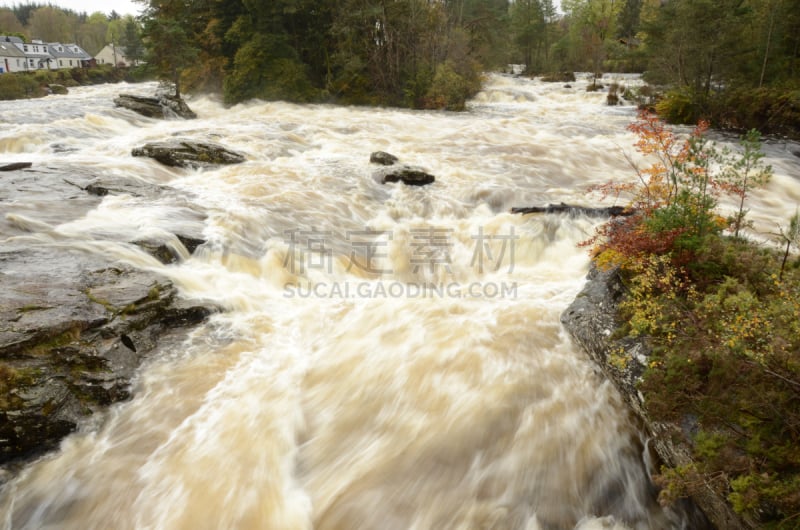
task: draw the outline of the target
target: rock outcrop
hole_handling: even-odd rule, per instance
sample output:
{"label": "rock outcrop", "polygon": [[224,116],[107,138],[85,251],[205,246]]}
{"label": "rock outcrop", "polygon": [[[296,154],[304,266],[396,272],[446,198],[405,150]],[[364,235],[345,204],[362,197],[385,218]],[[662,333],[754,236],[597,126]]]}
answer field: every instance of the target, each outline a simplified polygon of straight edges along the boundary
{"label": "rock outcrop", "polygon": [[[163,199],[175,194],[176,203],[182,203],[175,190],[138,181],[96,176],[81,168],[36,168],[9,173],[0,180],[0,198],[15,206],[0,222],[0,301],[0,484],[9,475],[5,472],[52,448],[94,412],[129,397],[131,380],[143,360],[157,351],[157,346],[169,340],[183,340],[185,328],[203,321],[216,307],[209,304],[188,302],[178,297],[176,287],[162,275],[119,264],[113,256],[86,251],[62,237],[52,228],[80,217],[103,201],[102,194],[119,193]],[[169,261],[174,260],[176,247],[186,256],[202,243],[203,215],[185,206],[174,209],[177,214],[153,231],[168,240]],[[103,181],[103,193],[93,194],[89,184]]]}
{"label": "rock outcrop", "polygon": [[245,161],[245,157],[241,154],[227,149],[223,146],[215,143],[176,139],[162,142],[153,142],[132,150],[132,155],[150,157],[167,166],[176,167],[200,168],[241,163]]}
{"label": "rock outcrop", "polygon": [[[624,286],[616,271],[600,271],[592,268],[588,276],[586,285],[574,301],[561,316],[561,321],[577,344],[598,364],[606,375],[615,385],[631,408],[642,421],[651,438],[650,445],[664,463],[671,467],[683,466],[692,462],[691,451],[692,436],[695,423],[690,416],[679,424],[654,421],[649,415],[645,406],[647,398],[637,388],[649,361],[650,350],[645,340],[628,338],[617,339],[613,337],[618,327],[617,310],[624,293]],[[755,528],[755,525],[736,514],[726,500],[708,485],[703,485],[690,499],[704,514],[712,525],[721,530]],[[624,352],[625,363],[613,362],[613,352]],[[695,528],[701,525],[695,524],[689,527]]]}
{"label": "rock outcrop", "polygon": [[161,93],[154,97],[129,94],[121,94],[113,100],[116,106],[128,109],[144,116],[152,118],[165,119],[173,118],[192,119],[197,117],[182,98],[171,95]]}

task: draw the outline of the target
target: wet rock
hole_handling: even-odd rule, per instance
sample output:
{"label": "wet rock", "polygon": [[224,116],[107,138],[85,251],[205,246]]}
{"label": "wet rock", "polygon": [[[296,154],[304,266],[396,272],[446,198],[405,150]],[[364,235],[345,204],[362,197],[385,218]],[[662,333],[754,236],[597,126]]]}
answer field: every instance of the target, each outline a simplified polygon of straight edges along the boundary
{"label": "wet rock", "polygon": [[130,195],[136,197],[152,197],[157,196],[166,191],[167,188],[151,184],[132,177],[98,177],[92,179],[83,186],[76,184],[89,194],[101,197],[111,194],[114,195]]}
{"label": "wet rock", "polygon": [[399,158],[387,152],[381,151],[377,151],[370,154],[370,162],[376,164],[387,166],[391,166],[398,162]]}
{"label": "wet rock", "polygon": [[404,184],[412,186],[421,186],[430,184],[435,181],[435,177],[420,168],[409,166],[393,166],[375,174],[374,177],[380,183],[402,182]]}
{"label": "wet rock", "polygon": [[206,242],[204,239],[198,237],[176,234],[175,238],[185,249],[185,255],[181,248],[177,247],[173,241],[161,239],[150,239],[133,241],[133,243],[164,264],[170,264],[181,261],[189,255],[193,254],[198,247]]}
{"label": "wet rock", "polygon": [[[130,396],[132,380],[143,360],[155,354],[163,342],[183,340],[186,326],[198,325],[217,309],[211,305],[180,300],[175,286],[165,276],[121,265],[114,258],[84,251],[59,237],[52,227],[78,219],[102,202],[100,196],[87,193],[93,183],[98,194],[125,193],[145,197],[174,198],[174,204],[160,226],[149,227],[156,233],[162,232],[182,252],[196,249],[201,243],[205,216],[180,199],[178,191],[132,179],[95,175],[79,167],[37,167],[33,170],[9,174],[0,180],[0,201],[13,205],[13,211],[0,218],[0,312],[0,483],[11,475],[7,471],[53,447],[93,413]],[[8,239],[32,232],[48,234],[48,238]],[[93,237],[119,238],[113,234],[101,232]],[[58,244],[48,244],[52,237]]]}
{"label": "wet rock", "polygon": [[58,95],[65,95],[69,93],[68,89],[64,85],[58,84],[48,84],[48,88],[51,94]]}
{"label": "wet rock", "polygon": [[121,94],[113,100],[116,106],[128,109],[148,117],[161,119],[174,118],[193,119],[197,117],[182,98],[160,92],[156,97],[152,97],[129,94]]}
{"label": "wet rock", "polygon": [[73,253],[63,247],[6,248],[0,254],[3,272],[0,276],[0,369],[4,375],[0,384],[0,464],[36,455],[53,447],[91,413],[107,405],[129,397],[131,380],[142,361],[155,349],[161,336],[177,328],[202,322],[214,309],[210,307],[178,300],[176,287],[167,279],[151,273],[109,263],[103,257]]}
{"label": "wet rock", "polygon": [[14,171],[18,170],[25,169],[32,167],[32,162],[18,162],[14,163],[7,164],[0,166],[0,171]]}
{"label": "wet rock", "polygon": [[[649,417],[645,405],[646,398],[637,388],[648,364],[651,351],[645,339],[628,337],[615,340],[614,334],[618,327],[617,310],[626,290],[616,270],[602,271],[592,268],[583,289],[561,316],[561,321],[574,340],[602,370],[618,389],[629,406],[642,421],[650,437],[650,444],[660,459],[670,467],[690,465],[692,461],[693,418],[688,417],[676,422],[658,422]],[[710,485],[702,485],[691,497],[691,503],[685,506],[686,528],[709,528],[728,529],[746,529],[755,528],[752,523],[743,519],[735,513],[724,497],[718,495]],[[613,362],[609,357],[612,352],[624,352],[625,363]]]}
{"label": "wet rock", "polygon": [[237,164],[245,161],[245,157],[241,154],[227,149],[221,145],[209,142],[202,142],[187,140],[172,140],[168,141],[149,143],[143,146],[132,150],[132,155],[150,157],[165,165],[173,167],[182,167],[199,168],[230,164]]}

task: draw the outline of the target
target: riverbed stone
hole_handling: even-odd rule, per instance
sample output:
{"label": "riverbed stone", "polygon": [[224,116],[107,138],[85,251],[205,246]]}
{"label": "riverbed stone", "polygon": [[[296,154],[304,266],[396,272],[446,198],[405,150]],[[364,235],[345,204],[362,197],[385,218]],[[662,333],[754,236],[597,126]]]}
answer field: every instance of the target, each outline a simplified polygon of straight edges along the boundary
{"label": "riverbed stone", "polygon": [[418,167],[403,165],[398,166],[390,166],[375,173],[374,176],[375,180],[383,184],[397,182],[401,182],[406,185],[413,186],[421,186],[431,184],[435,181],[435,177],[427,172],[423,169]]}
{"label": "riverbed stone", "polygon": [[396,156],[384,151],[377,151],[370,154],[370,162],[376,164],[387,166],[391,166],[398,162],[399,159]]}
{"label": "riverbed stone", "polygon": [[159,142],[153,142],[132,150],[132,155],[152,158],[167,166],[176,167],[201,168],[241,163],[245,161],[244,155],[230,150],[219,144],[208,142],[178,139]]}

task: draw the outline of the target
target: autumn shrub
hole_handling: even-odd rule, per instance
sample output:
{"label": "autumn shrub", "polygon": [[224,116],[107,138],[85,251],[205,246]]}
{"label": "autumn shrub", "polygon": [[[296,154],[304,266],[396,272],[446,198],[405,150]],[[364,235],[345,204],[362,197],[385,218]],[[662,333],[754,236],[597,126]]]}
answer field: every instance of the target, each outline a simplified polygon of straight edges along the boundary
{"label": "autumn shrub", "polygon": [[[645,338],[652,350],[640,387],[648,414],[655,422],[674,422],[685,427],[694,460],[682,467],[662,469],[656,477],[665,502],[711,489],[729,501],[734,510],[767,527],[800,528],[800,264],[788,252],[800,243],[800,217],[792,219],[782,234],[783,250],[760,246],[741,236],[748,226],[746,200],[751,190],[767,182],[772,170],[763,164],[758,133],[752,131],[743,137],[737,150],[720,149],[705,138],[706,124],[701,123],[689,137],[678,137],[653,115],[643,112],[630,128],[637,136],[636,150],[651,158],[651,166],[635,167],[635,182],[609,183],[595,188],[607,196],[628,197],[629,216],[613,219],[602,225],[589,241],[599,267],[618,267],[628,290],[618,309],[623,325],[619,334]],[[718,198],[724,193],[736,197],[735,212],[726,216],[719,211]]]}

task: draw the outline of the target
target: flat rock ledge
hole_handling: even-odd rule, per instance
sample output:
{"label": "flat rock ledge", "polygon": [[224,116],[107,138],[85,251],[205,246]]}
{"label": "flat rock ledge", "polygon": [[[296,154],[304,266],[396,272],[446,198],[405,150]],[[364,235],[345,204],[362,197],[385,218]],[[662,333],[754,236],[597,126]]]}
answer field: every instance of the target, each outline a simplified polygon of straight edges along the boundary
{"label": "flat rock ledge", "polygon": [[[648,362],[650,350],[645,340],[627,338],[614,340],[614,332],[618,327],[617,310],[625,289],[616,270],[601,271],[593,267],[587,277],[587,283],[571,305],[561,314],[561,321],[573,339],[602,370],[618,389],[627,403],[643,423],[650,437],[650,445],[665,464],[671,467],[686,465],[691,462],[691,447],[693,419],[688,418],[680,424],[658,422],[651,419],[645,409],[646,397],[639,391],[638,386]],[[690,500],[703,514],[687,512],[689,519],[688,528],[716,528],[720,530],[757,528],[753,522],[745,520],[735,513],[724,497],[716,493],[708,484],[697,494],[692,496]],[[624,367],[610,361],[609,353],[623,351],[627,361]]]}
{"label": "flat rock ledge", "polygon": [[[220,309],[203,301],[190,302],[179,298],[177,289],[164,275],[122,265],[111,255],[82,251],[81,247],[22,236],[83,217],[109,194],[168,200],[174,204],[171,217],[160,221],[134,241],[128,241],[166,264],[187,258],[203,243],[204,213],[193,208],[182,192],[131,178],[100,176],[80,167],[33,167],[1,174],[0,197],[14,205],[13,215],[0,216],[0,328],[0,486],[31,460],[56,447],[62,439],[109,405],[130,397],[131,383],[143,362],[185,339],[189,329]],[[126,243],[112,234],[107,235],[113,242]],[[23,222],[32,216],[39,224]]]}
{"label": "flat rock ledge", "polygon": [[177,139],[168,141],[149,143],[132,150],[132,155],[152,158],[165,165],[172,167],[195,168],[204,168],[216,166],[243,163],[245,159],[244,155],[230,150],[216,143]]}
{"label": "flat rock ledge", "polygon": [[113,101],[116,106],[128,109],[147,117],[161,119],[179,118],[184,119],[193,119],[197,117],[196,113],[192,111],[182,98],[167,94],[161,93],[154,97],[129,94],[119,94]]}

